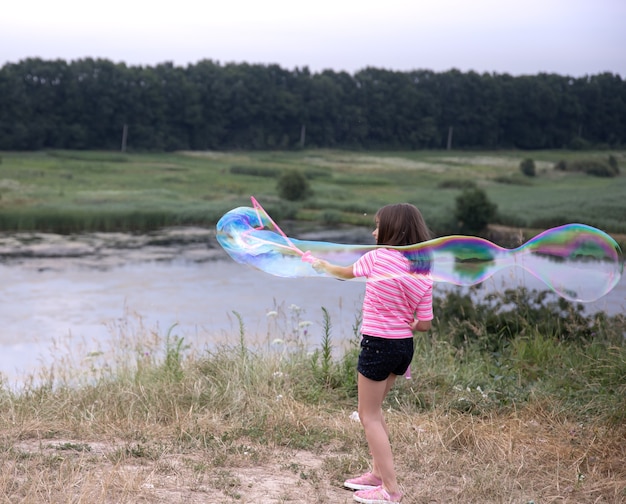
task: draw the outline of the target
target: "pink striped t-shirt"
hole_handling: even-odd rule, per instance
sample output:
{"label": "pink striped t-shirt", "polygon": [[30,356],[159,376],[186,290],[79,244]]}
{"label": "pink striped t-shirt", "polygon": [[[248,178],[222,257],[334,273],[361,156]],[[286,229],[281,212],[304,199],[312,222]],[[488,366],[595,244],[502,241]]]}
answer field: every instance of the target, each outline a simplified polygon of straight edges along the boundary
{"label": "pink striped t-shirt", "polygon": [[433,281],[430,275],[418,274],[411,274],[408,260],[399,250],[379,248],[367,253],[354,263],[353,270],[355,277],[367,277],[363,306],[361,334],[392,339],[410,338],[413,334],[409,325],[416,318],[424,321],[433,319],[432,300]]}

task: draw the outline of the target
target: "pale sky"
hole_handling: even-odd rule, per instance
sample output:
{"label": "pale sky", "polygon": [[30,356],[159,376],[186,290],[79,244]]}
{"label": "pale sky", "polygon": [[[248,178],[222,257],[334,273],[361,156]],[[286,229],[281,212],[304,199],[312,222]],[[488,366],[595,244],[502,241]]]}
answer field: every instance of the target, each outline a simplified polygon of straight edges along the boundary
{"label": "pale sky", "polygon": [[353,73],[368,66],[401,71],[424,69],[440,72],[455,68],[462,71],[492,72],[518,75],[545,72],[577,77],[611,71],[626,78],[626,0],[324,0],[299,1],[295,0],[120,0],[89,2],[82,0],[9,0],[0,8],[0,66],[32,57],[70,61],[87,57],[102,58],[131,65],[151,66],[168,61],[182,67],[206,59],[222,63],[278,64],[287,71],[307,66],[313,72],[329,69]]}

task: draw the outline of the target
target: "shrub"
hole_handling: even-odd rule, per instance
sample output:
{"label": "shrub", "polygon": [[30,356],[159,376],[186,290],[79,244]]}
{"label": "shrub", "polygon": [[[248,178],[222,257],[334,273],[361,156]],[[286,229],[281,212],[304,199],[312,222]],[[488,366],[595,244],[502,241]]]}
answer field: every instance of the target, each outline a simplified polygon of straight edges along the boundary
{"label": "shrub", "polygon": [[588,162],[584,168],[584,172],[589,175],[600,177],[613,177],[616,175],[615,171],[611,167],[611,166],[605,163],[597,161]]}
{"label": "shrub", "polygon": [[310,195],[310,189],[309,182],[303,174],[294,170],[289,170],[279,177],[277,185],[277,189],[279,196],[283,199],[290,201],[296,201],[304,199]]}
{"label": "shrub", "polygon": [[592,159],[580,159],[567,162],[562,160],[555,164],[554,170],[573,172],[582,172],[592,176],[605,177],[613,177],[619,174],[619,170],[616,159],[611,160],[611,155],[607,162],[600,161]]}
{"label": "shrub", "polygon": [[484,230],[497,213],[497,205],[489,201],[485,192],[481,189],[475,189],[464,190],[456,199],[456,205],[455,216],[460,225],[461,232],[468,233],[479,233]]}
{"label": "shrub", "polygon": [[526,176],[530,177],[534,177],[536,174],[536,169],[535,165],[534,160],[530,158],[525,158],[520,164],[520,171]]}
{"label": "shrub", "polygon": [[546,337],[556,340],[583,343],[597,338],[605,340],[620,332],[615,327],[623,327],[623,318],[612,318],[601,312],[593,315],[586,315],[582,304],[568,301],[551,291],[530,290],[522,287],[484,295],[483,300],[473,298],[471,294],[458,290],[448,292],[445,298],[434,298],[434,310],[437,315],[436,324],[439,335],[455,347],[462,347],[473,342],[489,352],[502,352],[509,342],[536,332]]}

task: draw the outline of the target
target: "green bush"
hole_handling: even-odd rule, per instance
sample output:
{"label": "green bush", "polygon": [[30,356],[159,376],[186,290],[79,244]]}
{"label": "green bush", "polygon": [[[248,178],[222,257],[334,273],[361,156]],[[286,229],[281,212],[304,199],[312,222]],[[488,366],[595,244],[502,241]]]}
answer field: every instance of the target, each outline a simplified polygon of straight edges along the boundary
{"label": "green bush", "polygon": [[305,176],[300,172],[295,170],[289,170],[279,177],[277,185],[277,189],[279,196],[283,199],[290,201],[296,201],[305,199],[309,196],[311,191],[309,183]]}
{"label": "green bush", "polygon": [[611,318],[601,311],[592,316],[585,315],[583,304],[570,302],[551,291],[530,290],[522,287],[485,295],[483,301],[476,300],[468,293],[464,293],[459,290],[449,292],[445,298],[434,298],[434,311],[436,315],[436,324],[439,335],[455,347],[460,347],[470,344],[476,344],[483,350],[491,352],[501,352],[513,340],[536,332],[550,338],[561,341],[584,343],[597,338],[604,340],[620,333],[621,318]]}
{"label": "green bush", "polygon": [[485,191],[478,188],[474,189],[465,190],[456,198],[456,205],[455,216],[459,224],[460,231],[464,233],[477,234],[485,230],[488,225],[496,215],[497,211],[497,205],[489,201]]}
{"label": "green bush", "polygon": [[576,172],[581,172],[589,175],[601,177],[613,177],[619,174],[619,170],[616,159],[611,160],[611,155],[607,162],[590,159],[585,159],[575,160],[567,162],[563,160],[560,161],[555,164],[554,169],[559,171]]}
{"label": "green bush", "polygon": [[616,175],[615,171],[611,167],[611,166],[602,162],[590,162],[585,166],[584,170],[586,174],[599,177],[613,177]]}
{"label": "green bush", "polygon": [[526,158],[521,162],[519,167],[521,172],[526,176],[530,177],[534,177],[536,174],[536,169],[535,165],[534,160],[530,158]]}

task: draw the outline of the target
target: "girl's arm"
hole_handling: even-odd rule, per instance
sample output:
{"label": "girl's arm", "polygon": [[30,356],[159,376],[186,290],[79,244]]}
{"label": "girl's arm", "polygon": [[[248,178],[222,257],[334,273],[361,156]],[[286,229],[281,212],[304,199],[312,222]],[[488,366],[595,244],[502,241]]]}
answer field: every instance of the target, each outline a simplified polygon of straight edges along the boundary
{"label": "girl's arm", "polygon": [[333,276],[338,278],[347,280],[355,278],[352,265],[348,266],[341,266],[332,264],[325,260],[317,259],[312,265],[315,270],[319,272],[325,272]]}

